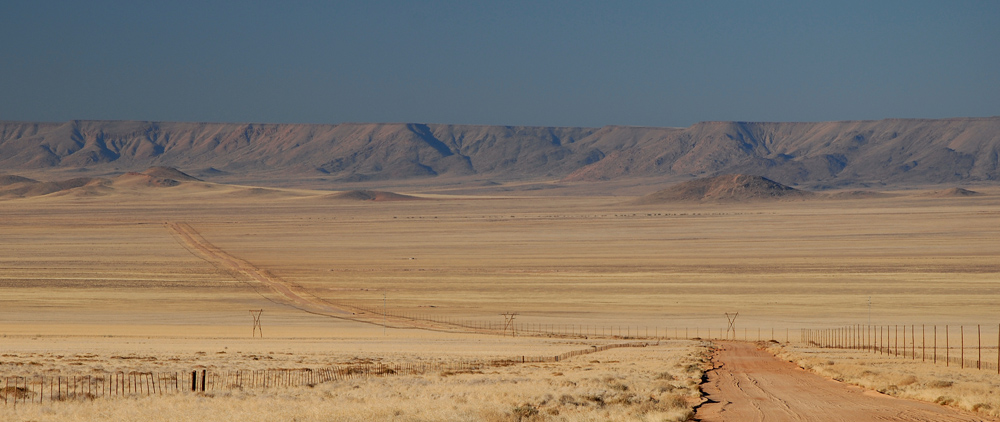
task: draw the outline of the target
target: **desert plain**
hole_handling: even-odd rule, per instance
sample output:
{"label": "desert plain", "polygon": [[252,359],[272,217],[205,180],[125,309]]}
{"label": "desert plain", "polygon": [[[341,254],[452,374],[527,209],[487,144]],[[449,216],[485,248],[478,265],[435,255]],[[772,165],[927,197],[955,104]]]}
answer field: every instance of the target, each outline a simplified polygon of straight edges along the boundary
{"label": "desert plain", "polygon": [[[0,200],[0,373],[4,377],[128,370],[159,371],[313,368],[363,361],[392,363],[470,361],[556,355],[597,345],[643,341],[648,347],[613,349],[554,362],[505,366],[467,373],[436,372],[277,389],[24,404],[0,408],[3,420],[382,420],[686,420],[702,400],[699,388],[715,338],[732,336],[725,313],[739,313],[734,326],[736,339],[784,343],[788,360],[827,359],[802,341],[801,330],[864,324],[982,326],[985,360],[996,361],[1000,295],[1000,189],[976,186],[979,196],[939,195],[944,187],[773,201],[642,203],[632,196],[547,195],[543,192],[467,195],[417,190],[384,196],[190,182],[164,187],[120,179],[112,185],[80,188],[43,196]],[[1000,388],[1000,377],[980,375],[982,391]],[[505,313],[516,313],[516,337],[505,331]],[[258,337],[249,310],[263,310]]]}

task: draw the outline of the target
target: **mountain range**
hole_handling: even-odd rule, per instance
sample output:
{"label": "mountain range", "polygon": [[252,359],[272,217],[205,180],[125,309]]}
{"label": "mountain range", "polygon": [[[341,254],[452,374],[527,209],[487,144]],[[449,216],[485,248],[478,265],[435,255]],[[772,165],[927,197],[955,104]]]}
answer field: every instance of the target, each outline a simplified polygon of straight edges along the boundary
{"label": "mountain range", "polygon": [[175,167],[207,181],[240,182],[269,181],[273,184],[340,187],[353,184],[386,185],[407,181],[431,186],[448,183],[495,183],[557,181],[565,184],[636,180],[649,180],[664,183],[734,173],[762,176],[781,183],[810,189],[974,183],[994,183],[1000,179],[1000,117],[981,118],[903,119],[802,123],[735,122],[701,122],[685,128],[611,126],[598,128],[489,126],[399,123],[317,125],[313,124],[260,124],[120,121],[73,121],[58,123],[0,121],[0,173],[37,175],[51,173],[78,176],[109,176],[161,166]]}

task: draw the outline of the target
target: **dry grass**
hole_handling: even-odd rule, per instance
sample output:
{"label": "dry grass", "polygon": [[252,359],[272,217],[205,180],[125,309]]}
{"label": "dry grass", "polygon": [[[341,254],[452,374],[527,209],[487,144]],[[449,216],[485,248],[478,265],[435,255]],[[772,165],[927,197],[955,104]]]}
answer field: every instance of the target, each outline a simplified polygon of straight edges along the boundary
{"label": "dry grass", "polygon": [[626,207],[619,198],[505,198],[346,204],[321,200],[322,194],[255,201],[229,196],[229,187],[196,189],[183,186],[159,193],[143,191],[109,197],[48,197],[0,202],[5,224],[0,227],[0,305],[0,332],[11,334],[75,334],[78,326],[90,324],[107,335],[143,335],[150,325],[187,326],[185,332],[205,336],[234,336],[248,324],[247,309],[265,309],[264,322],[269,335],[324,337],[331,321],[281,305],[281,296],[241,280],[184,249],[163,225],[164,221],[186,221],[217,246],[327,301],[379,307],[386,292],[389,312],[492,321],[503,311],[520,311],[520,323],[655,327],[715,329],[725,328],[724,312],[741,311],[740,327],[789,328],[841,324],[867,311],[867,297],[872,296],[875,317],[886,323],[959,322],[975,323],[992,312],[1000,291],[995,282],[1000,232],[999,196],[952,199],[909,197],[864,200],[712,205],[666,205],[649,208]]}
{"label": "dry grass", "polygon": [[1000,377],[995,372],[952,366],[899,357],[890,357],[853,350],[831,349],[789,345],[771,347],[771,351],[780,357],[820,375],[897,397],[932,402],[995,417],[1000,415]]}
{"label": "dry grass", "polygon": [[700,402],[699,385],[708,352],[707,345],[683,340],[652,347],[616,349],[554,363],[515,365],[465,373],[448,372],[326,383],[311,387],[246,391],[211,392],[207,395],[182,394],[169,396],[87,401],[0,408],[2,419],[11,421],[140,420],[152,421],[211,420],[271,421],[278,420],[319,421],[393,420],[408,421],[492,421],[584,421],[599,420],[660,421],[685,420],[692,414],[691,407]]}
{"label": "dry grass", "polygon": [[[476,359],[562,353],[605,341],[592,339],[510,338],[382,327],[302,312],[276,293],[188,251],[162,223],[187,222],[217,247],[286,281],[300,293],[319,300],[387,308],[390,313],[499,323],[502,312],[519,311],[517,323],[563,331],[619,329],[682,336],[716,336],[726,323],[723,313],[739,311],[738,334],[753,338],[759,326],[765,338],[799,329],[859,323],[872,296],[874,318],[886,324],[986,323],[1000,297],[996,279],[1000,269],[1000,197],[993,191],[971,198],[936,198],[917,195],[875,199],[714,205],[671,204],[642,207],[623,205],[629,197],[473,198],[361,203],[324,200],[328,192],[278,191],[274,195],[248,196],[241,188],[202,184],[115,191],[105,196],[62,196],[0,201],[0,336],[0,368],[6,375],[85,370],[187,370],[192,364],[221,369],[296,368],[367,359],[386,361]],[[696,372],[674,371],[689,349],[670,351],[663,362],[643,354],[656,349],[607,351],[552,364],[503,368],[488,374],[436,374],[371,380],[351,385],[331,384],[309,389],[139,399],[108,403],[70,403],[16,411],[21,420],[189,419],[318,420],[394,418],[398,420],[582,420],[682,418]],[[941,396],[999,407],[964,390],[962,379],[941,378],[955,383]],[[902,372],[891,382],[899,389],[915,388],[938,379]],[[251,339],[250,309],[262,309],[263,339]]]}

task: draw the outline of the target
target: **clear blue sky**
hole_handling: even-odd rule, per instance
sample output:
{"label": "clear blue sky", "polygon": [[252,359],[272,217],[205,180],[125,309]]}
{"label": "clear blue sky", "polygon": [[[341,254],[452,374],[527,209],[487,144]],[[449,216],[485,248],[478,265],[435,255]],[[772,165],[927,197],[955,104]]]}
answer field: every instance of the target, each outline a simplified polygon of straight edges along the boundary
{"label": "clear blue sky", "polygon": [[239,1],[10,1],[0,3],[0,120],[63,121],[73,119],[331,123],[348,122],[405,122],[596,127],[606,125],[685,126],[704,120],[801,121],[982,116],[1000,115],[1000,1],[641,1],[453,1],[261,2]]}

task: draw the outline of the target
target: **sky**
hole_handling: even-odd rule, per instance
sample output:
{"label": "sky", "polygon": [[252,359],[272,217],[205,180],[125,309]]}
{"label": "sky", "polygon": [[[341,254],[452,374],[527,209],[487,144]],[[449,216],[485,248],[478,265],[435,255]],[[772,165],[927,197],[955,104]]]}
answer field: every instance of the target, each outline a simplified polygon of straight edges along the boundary
{"label": "sky", "polygon": [[999,116],[1000,104],[1000,1],[584,1],[212,1],[8,1],[0,3],[0,120],[59,121],[78,119],[224,122],[297,123],[386,122],[595,127],[615,125],[684,127],[702,121],[812,121]]}

